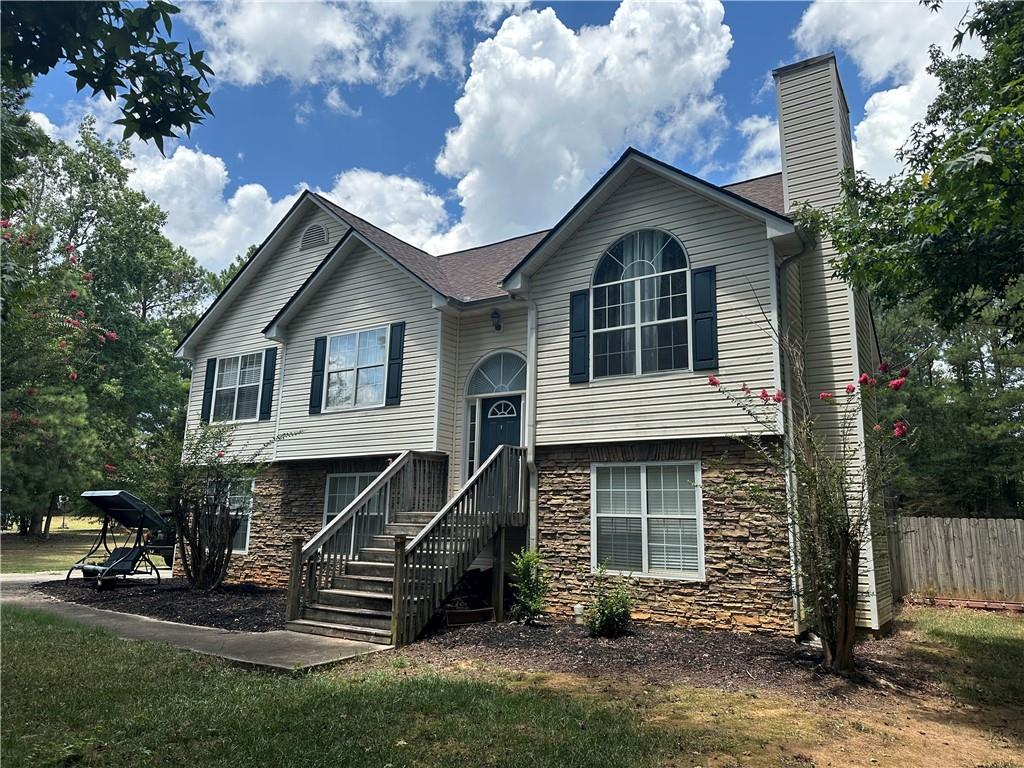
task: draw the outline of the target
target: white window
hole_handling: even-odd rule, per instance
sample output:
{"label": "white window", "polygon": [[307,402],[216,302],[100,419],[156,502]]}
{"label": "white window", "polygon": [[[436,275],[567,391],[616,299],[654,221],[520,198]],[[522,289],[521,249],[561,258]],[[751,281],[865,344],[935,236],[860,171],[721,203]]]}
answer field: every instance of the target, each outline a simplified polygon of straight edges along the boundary
{"label": "white window", "polygon": [[653,229],[643,229],[622,237],[605,252],[594,273],[592,291],[592,377],[596,378],[685,369],[689,368],[688,277],[686,256],[681,244],[669,233]]}
{"label": "white window", "polygon": [[325,525],[342,511],[378,476],[374,473],[353,473],[351,474],[338,474],[328,475],[327,482],[323,524]]}
{"label": "white window", "polygon": [[325,408],[338,409],[383,406],[385,398],[386,365],[389,328],[385,326],[330,337],[328,341],[328,355],[325,380]]}
{"label": "white window", "polygon": [[602,563],[611,572],[698,579],[704,579],[703,529],[699,463],[694,462],[640,464],[595,464],[592,468],[592,565],[595,569]]}
{"label": "white window", "polygon": [[211,421],[243,421],[257,419],[261,388],[263,361],[263,352],[218,359]]}
{"label": "white window", "polygon": [[[254,494],[254,480],[238,480],[226,484],[223,501],[235,516],[242,518],[234,537],[232,552],[238,554],[246,554],[248,549]],[[212,504],[217,503],[217,492],[212,482],[208,489],[208,501]]]}

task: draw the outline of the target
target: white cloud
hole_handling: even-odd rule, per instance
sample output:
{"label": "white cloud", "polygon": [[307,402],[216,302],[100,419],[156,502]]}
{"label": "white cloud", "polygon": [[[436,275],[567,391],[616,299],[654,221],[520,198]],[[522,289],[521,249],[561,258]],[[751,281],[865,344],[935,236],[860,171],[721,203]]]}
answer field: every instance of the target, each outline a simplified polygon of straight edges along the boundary
{"label": "white cloud", "polygon": [[[816,0],[804,13],[793,37],[801,51],[809,55],[823,52],[834,46],[846,52],[856,63],[862,81],[868,86],[887,86],[873,92],[865,104],[864,118],[854,127],[855,162],[858,168],[880,178],[896,173],[902,168],[894,155],[909,136],[912,125],[923,117],[928,105],[937,92],[937,82],[926,71],[929,44],[937,44],[948,52],[956,26],[968,5],[958,2],[947,2],[937,14],[915,3],[881,3],[868,6],[853,2],[838,3]],[[975,41],[966,40],[963,52],[977,54],[979,48]]]}
{"label": "white cloud", "polygon": [[778,172],[781,167],[780,142],[777,122],[768,116],[754,115],[746,118],[737,125],[737,129],[748,142],[737,164],[735,178],[739,180],[752,178]]}
{"label": "white cloud", "polygon": [[357,117],[361,116],[362,112],[361,108],[355,110],[345,101],[337,87],[331,87],[326,94],[324,101],[325,105],[332,111],[343,116]]}
{"label": "white cloud", "polygon": [[470,74],[455,108],[460,123],[449,132],[436,164],[439,172],[458,180],[457,191],[464,212],[461,221],[450,231],[430,244],[437,250],[462,247],[551,225],[557,213],[568,209],[626,144],[635,143],[670,157],[682,153],[697,161],[708,158],[717,144],[722,119],[720,98],[714,93],[714,83],[726,67],[732,40],[720,2],[646,4],[623,2],[608,25],[582,28],[577,33],[563,24],[551,8],[507,18],[493,37],[479,44],[472,57]]}

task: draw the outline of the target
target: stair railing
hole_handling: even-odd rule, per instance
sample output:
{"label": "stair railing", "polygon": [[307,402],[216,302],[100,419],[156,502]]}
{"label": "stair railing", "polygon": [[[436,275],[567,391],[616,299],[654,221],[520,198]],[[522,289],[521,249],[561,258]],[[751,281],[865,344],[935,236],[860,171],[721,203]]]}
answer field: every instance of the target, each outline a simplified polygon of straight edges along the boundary
{"label": "stair railing", "polygon": [[392,604],[392,643],[397,646],[413,642],[457,584],[471,564],[502,527],[526,525],[527,473],[525,447],[499,446],[478,469],[462,489],[448,502],[425,528],[410,541],[404,536],[395,536],[395,570]]}
{"label": "stair railing", "polygon": [[386,524],[403,512],[432,511],[441,506],[446,498],[447,455],[405,451],[394,460],[361,492],[300,549],[293,548],[288,591],[287,620],[298,618],[304,605],[315,602],[318,590],[332,587],[335,577],[345,574],[349,562],[358,558],[360,549],[367,547],[373,537],[382,535]]}

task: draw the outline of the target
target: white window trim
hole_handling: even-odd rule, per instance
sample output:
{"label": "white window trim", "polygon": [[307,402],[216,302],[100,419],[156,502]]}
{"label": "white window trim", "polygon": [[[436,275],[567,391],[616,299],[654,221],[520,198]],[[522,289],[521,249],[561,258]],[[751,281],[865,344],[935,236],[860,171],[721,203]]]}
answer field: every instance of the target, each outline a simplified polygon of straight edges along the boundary
{"label": "white window trim", "polygon": [[[324,379],[322,393],[323,413],[359,411],[378,409],[386,407],[387,397],[387,387],[390,351],[391,323],[386,323],[382,325],[374,325],[351,330],[340,331],[327,335],[324,366]],[[356,391],[353,392],[353,405],[349,406],[340,405],[328,406],[328,389],[330,370],[330,347],[332,338],[356,334],[356,364],[352,369],[354,373],[354,387],[358,386],[358,352],[359,334],[364,332],[380,330],[382,327],[385,331],[385,337],[383,371],[383,385],[382,398],[380,404],[364,405],[355,405]],[[375,366],[361,366],[365,368],[379,367]]]}
{"label": "white window trim", "polygon": [[[690,256],[681,242],[672,233],[657,227],[646,227],[640,229],[653,229],[663,232],[680,244],[687,265],[681,270],[673,270],[603,283],[599,286],[594,284],[594,276],[598,267],[610,250],[622,239],[641,230],[634,229],[617,238],[610,247],[603,250],[594,267],[594,272],[591,276],[588,298],[588,351],[589,379],[591,383],[607,380],[630,379],[642,376],[652,376],[687,373],[693,372],[693,338],[692,307],[692,266]],[[634,373],[627,373],[594,377],[594,338],[595,334],[594,319],[594,289],[626,283],[634,283],[634,322],[628,325],[602,328],[597,333],[633,328],[635,351]],[[642,372],[642,358],[641,327],[662,324],[686,319],[687,326],[687,349],[688,365],[684,368]],[[641,322],[641,296],[640,283],[643,279],[673,274],[686,271],[686,317],[647,322]]]}
{"label": "white window trim", "polygon": [[[213,394],[211,399],[210,418],[210,423],[224,424],[229,423],[250,423],[259,421],[259,412],[262,401],[263,385],[263,371],[265,363],[265,349],[257,352],[242,352],[238,354],[217,358],[214,380]],[[244,419],[213,419],[216,407],[216,398],[218,391],[225,391],[233,387],[221,387],[217,386],[222,361],[238,358],[239,362],[239,377],[241,370],[241,358],[253,354],[260,355],[258,390],[256,412],[256,417]],[[237,391],[239,387],[236,380],[236,384],[233,388],[235,392],[235,406],[232,413],[237,413]]]}
{"label": "white window trim", "polygon": [[[488,457],[480,457],[480,444],[482,419],[482,401],[486,399],[503,399],[507,397],[521,397],[521,404],[519,409],[520,429],[520,447],[525,446],[525,421],[524,417],[527,405],[527,394],[525,390],[514,390],[502,392],[473,395],[468,395],[465,400],[463,439],[463,451],[465,455],[462,462],[463,478],[463,483],[468,482],[472,474],[468,469],[472,461],[474,470],[479,469],[481,461]],[[469,449],[470,416],[472,407],[476,409],[476,421],[474,429],[472,455]]]}
{"label": "white window trim", "polygon": [[[591,573],[597,573],[599,566],[597,554],[597,469],[604,467],[640,467],[642,509],[641,520],[641,547],[643,562],[643,570],[639,572],[608,570],[608,574],[655,579],[702,582],[706,580],[706,569],[704,544],[703,491],[700,461],[652,461],[648,462],[591,462],[591,502],[590,523]],[[646,468],[655,466],[692,466],[694,470],[694,481],[696,492],[696,523],[698,538],[698,571],[694,573],[688,572],[652,572],[648,570],[648,554],[647,473]]]}
{"label": "white window trim", "polygon": [[330,498],[330,488],[332,478],[345,477],[356,477],[367,476],[371,478],[371,481],[381,474],[378,472],[349,472],[345,473],[329,473],[326,478],[325,485],[323,510],[322,519],[322,527],[326,526],[328,522],[328,510]]}

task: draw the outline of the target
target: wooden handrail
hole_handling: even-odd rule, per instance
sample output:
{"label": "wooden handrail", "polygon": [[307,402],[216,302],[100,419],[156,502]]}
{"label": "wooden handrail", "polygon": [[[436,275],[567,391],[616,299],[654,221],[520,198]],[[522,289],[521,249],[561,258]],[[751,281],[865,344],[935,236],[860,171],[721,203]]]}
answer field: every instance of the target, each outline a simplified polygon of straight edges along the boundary
{"label": "wooden handrail", "polygon": [[337,515],[302,547],[302,560],[305,561],[320,548],[325,541],[330,538],[354,516],[356,510],[375,494],[409,462],[413,452],[408,450],[403,452],[361,492]]}

